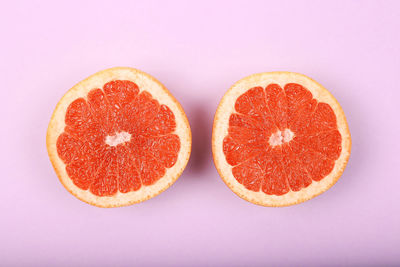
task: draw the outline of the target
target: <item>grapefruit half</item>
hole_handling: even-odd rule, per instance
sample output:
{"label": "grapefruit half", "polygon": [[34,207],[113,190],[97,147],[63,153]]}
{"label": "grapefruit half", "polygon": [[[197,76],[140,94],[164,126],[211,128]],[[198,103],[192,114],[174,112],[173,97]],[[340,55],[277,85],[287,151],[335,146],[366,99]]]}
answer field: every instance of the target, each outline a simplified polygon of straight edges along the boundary
{"label": "grapefruit half", "polygon": [[351,146],[351,137],[344,113],[336,99],[321,85],[305,75],[288,72],[271,72],[251,75],[235,83],[223,97],[217,109],[214,120],[212,139],[212,148],[215,165],[220,175],[229,188],[240,197],[253,203],[265,206],[288,206],[306,201],[322,193],[334,185],[343,172],[350,156]]}
{"label": "grapefruit half", "polygon": [[150,75],[136,69],[124,67],[119,67],[101,71],[78,83],[62,97],[55,109],[48,127],[47,136],[47,149],[52,164],[61,182],[68,191],[82,201],[100,207],[115,207],[128,205],[144,201],[161,193],[177,180],[188,162],[191,150],[191,132],[187,118],[181,106],[163,85]]}

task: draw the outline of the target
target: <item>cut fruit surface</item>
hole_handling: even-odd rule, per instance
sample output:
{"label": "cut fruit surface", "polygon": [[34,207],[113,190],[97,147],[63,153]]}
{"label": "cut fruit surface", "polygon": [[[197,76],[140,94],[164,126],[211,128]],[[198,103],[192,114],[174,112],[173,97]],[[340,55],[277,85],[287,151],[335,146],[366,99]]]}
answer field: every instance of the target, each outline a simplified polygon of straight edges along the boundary
{"label": "cut fruit surface", "polygon": [[343,111],[336,99],[323,87],[313,80],[301,74],[286,72],[272,72],[252,75],[235,83],[222,99],[215,114],[212,139],[212,145],[214,161],[217,169],[224,182],[239,196],[253,203],[266,206],[286,206],[306,201],[325,191],[333,185],[341,175],[348,161],[351,148],[351,137]]}
{"label": "cut fruit surface", "polygon": [[65,94],[56,107],[49,125],[47,135],[47,147],[50,159],[61,182],[67,190],[81,200],[98,207],[114,207],[128,205],[146,200],[164,191],[180,176],[188,161],[191,149],[191,135],[189,123],[181,106],[162,84],[151,76],[138,70],[130,68],[113,68],[96,73],[76,85]]}

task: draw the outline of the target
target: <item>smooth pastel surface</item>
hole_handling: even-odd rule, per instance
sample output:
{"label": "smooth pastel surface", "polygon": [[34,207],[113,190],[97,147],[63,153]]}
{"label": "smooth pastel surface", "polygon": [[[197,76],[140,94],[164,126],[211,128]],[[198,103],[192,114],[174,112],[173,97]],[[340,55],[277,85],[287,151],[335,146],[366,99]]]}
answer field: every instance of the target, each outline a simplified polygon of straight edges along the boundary
{"label": "smooth pastel surface", "polygon": [[[53,1],[7,1],[0,11],[0,30],[2,34],[0,69],[2,76],[1,132],[0,227],[0,265],[11,266],[91,266],[96,264],[100,266],[164,266],[357,265],[400,265],[400,174],[399,72],[400,66],[400,3],[396,1],[235,1],[81,1],[60,3]],[[193,150],[187,169],[172,187],[157,197],[141,204],[115,209],[100,209],[81,202],[67,192],[58,180],[48,158],[45,143],[46,129],[55,105],[65,92],[79,81],[100,70],[115,66],[135,67],[153,75],[166,85],[183,106],[191,124],[193,136]],[[214,112],[222,96],[234,82],[253,73],[279,70],[301,72],[313,78],[328,88],[341,104],[346,113],[353,141],[352,154],[347,168],[338,183],[322,195],[300,205],[284,208],[267,208],[254,205],[239,198],[221,181],[213,165],[211,151],[211,131]]]}

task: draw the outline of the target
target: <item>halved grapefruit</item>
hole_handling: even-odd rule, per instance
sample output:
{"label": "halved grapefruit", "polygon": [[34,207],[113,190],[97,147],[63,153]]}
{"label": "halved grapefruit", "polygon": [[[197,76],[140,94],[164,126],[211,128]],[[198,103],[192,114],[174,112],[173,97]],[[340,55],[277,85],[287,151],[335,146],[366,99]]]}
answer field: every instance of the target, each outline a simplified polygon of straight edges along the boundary
{"label": "halved grapefruit", "polygon": [[328,189],[339,179],[349,159],[351,147],[351,137],[344,113],[336,99],[322,86],[313,80],[301,74],[286,72],[271,72],[251,75],[235,83],[223,97],[217,109],[214,120],[212,140],[212,146],[214,162],[221,177],[231,190],[242,198],[253,203],[265,206],[285,206],[300,203],[315,197]]}
{"label": "halved grapefruit", "polygon": [[189,123],[181,106],[163,85],[153,77],[136,69],[122,67],[108,69],[97,73],[77,84],[64,95],[56,107],[48,127],[47,136],[47,148],[50,159],[61,182],[67,190],[79,199],[93,205],[101,207],[114,207],[128,205],[146,200],[157,195],[167,189],[182,173],[188,161],[191,150],[191,133]]}

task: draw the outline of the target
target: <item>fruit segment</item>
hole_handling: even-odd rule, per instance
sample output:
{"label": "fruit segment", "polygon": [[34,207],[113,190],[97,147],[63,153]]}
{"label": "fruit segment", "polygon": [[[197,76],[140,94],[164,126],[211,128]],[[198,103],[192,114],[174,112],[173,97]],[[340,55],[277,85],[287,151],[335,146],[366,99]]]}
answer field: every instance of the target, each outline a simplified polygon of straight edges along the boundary
{"label": "fruit segment", "polygon": [[123,80],[115,80],[105,84],[102,89],[94,88],[88,93],[86,98],[78,98],[69,105],[65,117],[66,126],[63,133],[57,138],[57,152],[59,156],[66,165],[66,170],[75,185],[84,190],[88,190],[96,196],[112,196],[118,192],[125,193],[138,190],[143,186],[152,185],[166,174],[166,168],[171,168],[176,163],[181,144],[178,136],[174,133],[176,126],[175,117],[168,106],[159,104],[148,91],[139,92],[138,86],[134,82]]}
{"label": "fruit segment", "polygon": [[230,115],[228,133],[223,142],[223,150],[227,163],[232,166],[232,173],[236,180],[247,189],[256,192],[261,191],[268,195],[283,195],[291,191],[298,191],[311,185],[313,181],[320,181],[330,173],[341,153],[342,136],[338,130],[336,116],[330,105],[316,100],[308,89],[298,83],[288,83],[283,88],[277,84],[271,83],[264,88],[256,87],[250,89],[237,98],[235,105],[235,112]]}

